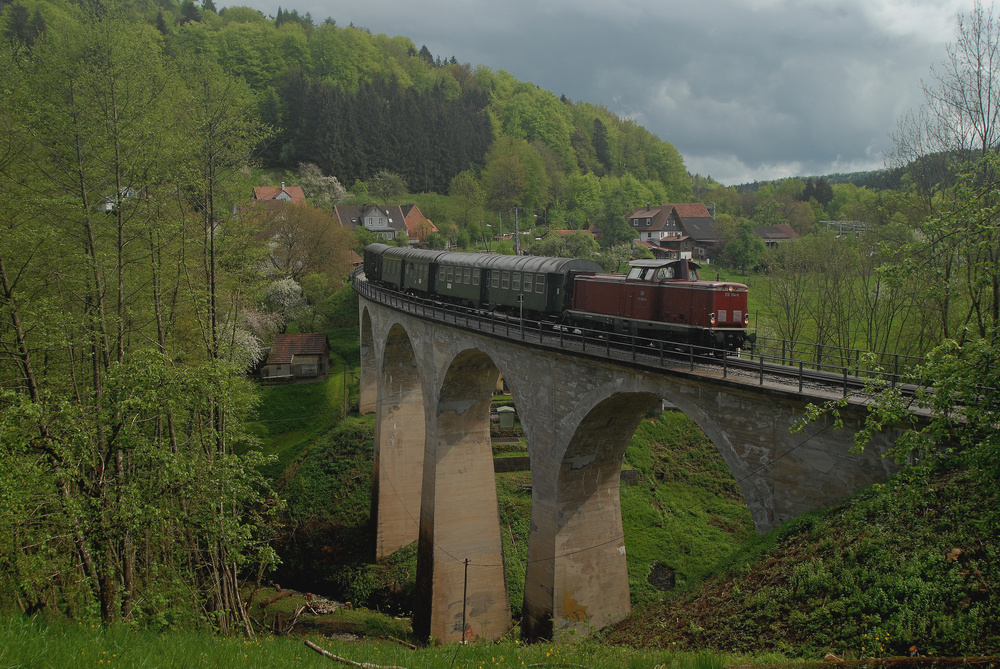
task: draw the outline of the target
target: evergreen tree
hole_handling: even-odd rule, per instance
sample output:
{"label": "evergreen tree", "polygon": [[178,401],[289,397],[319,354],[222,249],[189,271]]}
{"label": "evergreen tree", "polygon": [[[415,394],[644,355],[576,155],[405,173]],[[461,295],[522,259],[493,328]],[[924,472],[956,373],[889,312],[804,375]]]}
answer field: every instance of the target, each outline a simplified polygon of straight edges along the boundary
{"label": "evergreen tree", "polygon": [[155,21],[155,25],[158,31],[163,35],[167,35],[169,31],[162,9],[158,9]]}
{"label": "evergreen tree", "polygon": [[605,174],[611,174],[612,164],[607,129],[605,125],[599,118],[595,118],[593,122],[593,135],[592,142],[598,162],[603,166]]}
{"label": "evergreen tree", "polygon": [[181,4],[181,25],[191,22],[201,22],[201,10],[194,4],[193,0],[184,0]]}

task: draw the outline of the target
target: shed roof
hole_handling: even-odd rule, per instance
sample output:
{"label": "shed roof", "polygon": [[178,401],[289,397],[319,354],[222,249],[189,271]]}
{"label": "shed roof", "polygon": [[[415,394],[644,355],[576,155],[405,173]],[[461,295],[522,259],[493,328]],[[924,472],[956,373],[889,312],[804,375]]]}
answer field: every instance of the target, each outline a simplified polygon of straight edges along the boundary
{"label": "shed roof", "polygon": [[330,349],[327,334],[276,334],[273,339],[270,353],[265,364],[291,364],[294,355],[322,355]]}

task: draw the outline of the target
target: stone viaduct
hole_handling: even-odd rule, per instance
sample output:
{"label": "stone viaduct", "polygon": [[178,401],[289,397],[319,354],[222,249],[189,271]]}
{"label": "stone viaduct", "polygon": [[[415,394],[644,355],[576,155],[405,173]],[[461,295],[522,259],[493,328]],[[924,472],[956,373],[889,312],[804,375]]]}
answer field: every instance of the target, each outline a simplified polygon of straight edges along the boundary
{"label": "stone viaduct", "polygon": [[882,456],[892,436],[858,454],[848,452],[864,415],[862,406],[848,406],[842,413],[843,429],[820,420],[798,434],[788,431],[808,402],[821,402],[836,396],[810,395],[704,370],[650,368],[511,339],[457,324],[450,325],[384,305],[361,290],[361,410],[377,414],[372,510],[376,528],[376,558],[382,558],[418,540],[417,592],[414,616],[414,631],[443,643],[472,638],[498,638],[512,627],[508,589],[504,569],[489,424],[491,395],[501,374],[512,391],[531,461],[531,519],[521,631],[526,640],[558,638],[607,626],[631,613],[619,493],[620,474],[624,452],[640,420],[664,398],[689,415],[716,445],[738,483],[758,531],[763,533],[806,511],[837,502],[853,490],[885,479],[895,467]]}

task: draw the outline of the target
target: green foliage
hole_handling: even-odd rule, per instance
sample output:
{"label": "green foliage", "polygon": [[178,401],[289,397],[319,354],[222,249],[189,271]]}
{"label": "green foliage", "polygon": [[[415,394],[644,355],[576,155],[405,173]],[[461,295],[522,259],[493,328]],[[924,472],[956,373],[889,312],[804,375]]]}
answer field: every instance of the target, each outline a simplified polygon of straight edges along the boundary
{"label": "green foliage", "polygon": [[729,574],[713,578],[683,598],[669,602],[670,620],[684,620],[703,629],[696,636],[688,626],[669,624],[656,629],[641,620],[659,620],[658,608],[649,610],[620,631],[628,638],[658,644],[677,642],[680,647],[724,648],[747,652],[770,648],[793,648],[806,657],[821,657],[829,651],[845,657],[906,655],[914,645],[921,655],[993,655],[1000,649],[1000,618],[997,598],[1000,554],[988,538],[1000,530],[996,491],[981,489],[982,479],[972,470],[945,470],[932,475],[914,470],[858,494],[840,508],[807,516],[780,528],[729,559]]}
{"label": "green foliage", "polygon": [[667,411],[657,418],[641,422],[626,452],[626,461],[640,472],[640,483],[636,486],[623,486],[621,498],[632,597],[634,602],[649,602],[662,596],[647,579],[654,562],[661,562],[674,570],[678,587],[683,589],[698,583],[707,569],[730,554],[753,532],[749,512],[728,468],[715,447],[683,413]]}

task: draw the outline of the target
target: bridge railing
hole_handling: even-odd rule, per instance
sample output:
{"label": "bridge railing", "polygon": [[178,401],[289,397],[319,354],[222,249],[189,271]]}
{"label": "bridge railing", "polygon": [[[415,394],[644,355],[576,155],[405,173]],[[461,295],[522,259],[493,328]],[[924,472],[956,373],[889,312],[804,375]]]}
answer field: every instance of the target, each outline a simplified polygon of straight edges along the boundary
{"label": "bridge railing", "polygon": [[710,365],[721,370],[723,378],[735,373],[756,375],[761,385],[768,379],[781,378],[786,383],[797,383],[800,392],[807,383],[842,388],[844,395],[863,387],[868,381],[900,388],[909,371],[921,360],[913,356],[884,354],[873,356],[860,350],[759,337],[752,350],[734,352],[710,347],[697,346],[621,333],[565,325],[451,304],[405,294],[370,283],[356,270],[352,277],[354,290],[366,298],[397,310],[457,327],[558,350],[651,367],[673,368],[686,363],[692,371],[698,365]]}
{"label": "bridge railing", "polygon": [[779,365],[792,366],[802,366],[806,369],[829,372],[864,379],[882,380],[894,387],[909,375],[924,358],[916,356],[886,352],[875,353],[852,348],[774,338],[758,337],[751,355]]}

